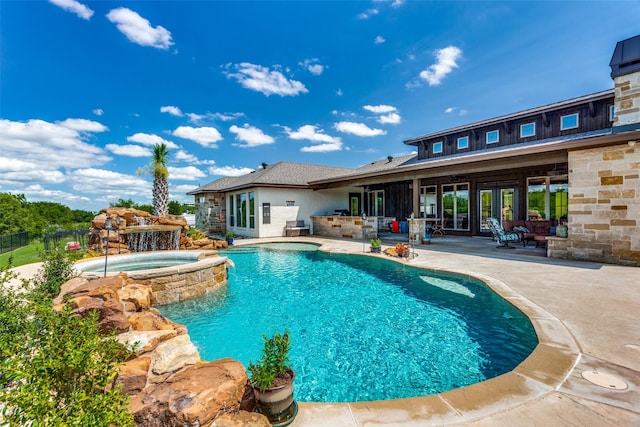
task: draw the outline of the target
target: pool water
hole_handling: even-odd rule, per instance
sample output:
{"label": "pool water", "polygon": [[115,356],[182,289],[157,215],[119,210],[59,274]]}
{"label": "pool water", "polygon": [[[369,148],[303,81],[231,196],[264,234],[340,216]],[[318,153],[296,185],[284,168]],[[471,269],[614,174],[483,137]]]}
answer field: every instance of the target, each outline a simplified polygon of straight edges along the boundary
{"label": "pool water", "polygon": [[188,327],[189,334],[204,360],[232,357],[246,365],[258,359],[262,348],[262,335],[289,329],[292,342],[290,360],[296,372],[295,397],[297,401],[338,402],[383,400],[433,394],[479,382],[510,371],[528,356],[537,344],[537,338],[529,319],[478,281],[458,275],[436,273],[373,257],[322,253],[314,245],[282,243],[240,247],[224,252],[236,265],[230,271],[229,286],[200,298],[157,307],[164,315]]}

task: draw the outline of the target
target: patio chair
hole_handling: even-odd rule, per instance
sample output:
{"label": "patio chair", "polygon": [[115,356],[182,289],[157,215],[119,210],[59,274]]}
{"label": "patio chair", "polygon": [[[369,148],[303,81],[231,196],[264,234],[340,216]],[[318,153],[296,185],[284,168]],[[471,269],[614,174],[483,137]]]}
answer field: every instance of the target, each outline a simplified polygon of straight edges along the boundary
{"label": "patio chair", "polygon": [[499,221],[495,218],[487,218],[487,223],[492,233],[495,240],[501,244],[496,247],[499,248],[514,249],[514,247],[509,245],[509,242],[521,242],[521,234],[514,232],[509,232],[505,231]]}
{"label": "patio chair", "polygon": [[446,233],[444,229],[446,227],[447,223],[447,217],[445,217],[440,220],[442,221],[436,221],[432,231],[432,235],[435,237],[436,236],[445,237]]}

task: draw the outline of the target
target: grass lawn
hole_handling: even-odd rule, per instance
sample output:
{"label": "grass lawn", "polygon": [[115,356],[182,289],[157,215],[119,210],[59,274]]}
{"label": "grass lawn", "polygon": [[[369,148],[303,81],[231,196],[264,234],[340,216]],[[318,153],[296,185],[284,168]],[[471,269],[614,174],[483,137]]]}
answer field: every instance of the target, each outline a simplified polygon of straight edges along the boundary
{"label": "grass lawn", "polygon": [[40,255],[44,250],[44,244],[40,241],[34,241],[27,245],[10,252],[0,255],[0,266],[5,267],[8,265],[9,258],[12,257],[12,267],[15,267],[23,265],[42,261]]}

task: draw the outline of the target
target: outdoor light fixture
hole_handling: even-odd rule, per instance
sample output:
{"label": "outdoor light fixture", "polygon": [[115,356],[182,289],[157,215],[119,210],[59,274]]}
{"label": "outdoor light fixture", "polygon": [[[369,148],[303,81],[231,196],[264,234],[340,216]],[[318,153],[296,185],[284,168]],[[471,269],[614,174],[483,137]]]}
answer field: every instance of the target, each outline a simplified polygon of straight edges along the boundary
{"label": "outdoor light fixture", "polygon": [[107,231],[106,236],[103,237],[103,239],[105,250],[105,260],[104,273],[104,277],[106,277],[107,269],[108,256],[109,246],[109,234],[112,229],[112,219],[108,213],[107,212],[105,223],[103,229]]}

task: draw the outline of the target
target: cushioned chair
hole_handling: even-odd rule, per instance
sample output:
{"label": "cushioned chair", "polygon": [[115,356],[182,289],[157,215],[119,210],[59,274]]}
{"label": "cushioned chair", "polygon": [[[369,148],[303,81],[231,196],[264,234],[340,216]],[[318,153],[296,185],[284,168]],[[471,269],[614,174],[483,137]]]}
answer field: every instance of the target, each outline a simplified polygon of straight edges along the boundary
{"label": "cushioned chair", "polygon": [[509,245],[510,242],[521,242],[521,234],[516,232],[509,232],[505,231],[499,221],[495,218],[487,218],[487,223],[492,233],[495,240],[501,244],[496,248],[506,248],[513,249],[514,247]]}

